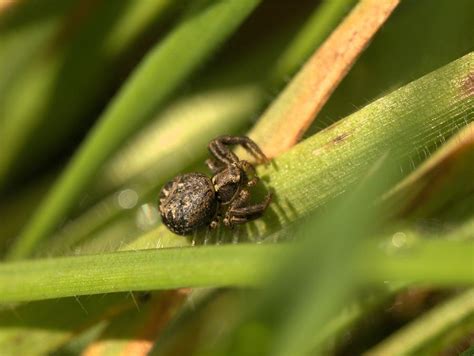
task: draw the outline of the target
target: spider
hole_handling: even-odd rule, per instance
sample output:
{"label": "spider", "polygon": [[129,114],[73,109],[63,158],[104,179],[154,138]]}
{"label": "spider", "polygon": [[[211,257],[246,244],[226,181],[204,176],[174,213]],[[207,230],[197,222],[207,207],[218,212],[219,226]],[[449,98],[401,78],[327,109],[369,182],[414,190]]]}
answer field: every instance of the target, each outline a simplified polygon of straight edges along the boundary
{"label": "spider", "polygon": [[214,157],[206,160],[206,164],[214,175],[210,178],[202,173],[187,173],[176,177],[162,187],[159,198],[159,210],[164,224],[173,232],[180,235],[187,235],[200,228],[206,226],[213,228],[217,227],[221,219],[224,225],[231,228],[236,224],[242,224],[261,217],[271,201],[271,194],[267,195],[262,202],[255,204],[249,204],[250,194],[249,188],[255,185],[258,181],[254,166],[245,160],[241,160],[230,149],[230,145],[240,145],[254,157],[258,163],[267,163],[268,159],[254,141],[245,136],[234,136],[224,135],[211,140],[207,148]]}

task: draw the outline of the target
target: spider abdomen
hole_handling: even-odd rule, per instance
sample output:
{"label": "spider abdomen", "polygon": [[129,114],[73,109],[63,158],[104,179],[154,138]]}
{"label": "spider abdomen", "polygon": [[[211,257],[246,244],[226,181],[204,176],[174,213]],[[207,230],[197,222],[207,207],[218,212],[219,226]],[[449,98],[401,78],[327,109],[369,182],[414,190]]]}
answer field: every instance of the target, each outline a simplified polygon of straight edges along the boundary
{"label": "spider abdomen", "polygon": [[216,214],[218,206],[213,185],[209,177],[200,173],[189,173],[175,177],[162,188],[159,199],[159,208],[163,223],[172,231],[181,235],[186,235],[203,226],[209,225]]}

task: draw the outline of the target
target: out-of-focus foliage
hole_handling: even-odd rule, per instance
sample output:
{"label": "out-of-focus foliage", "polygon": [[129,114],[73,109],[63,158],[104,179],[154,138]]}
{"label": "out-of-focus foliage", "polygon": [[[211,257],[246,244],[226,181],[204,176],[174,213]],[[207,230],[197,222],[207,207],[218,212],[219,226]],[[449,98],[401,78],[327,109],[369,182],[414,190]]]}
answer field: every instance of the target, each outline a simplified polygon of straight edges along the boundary
{"label": "out-of-focus foliage", "polygon": [[[467,355],[472,354],[474,250],[474,39],[472,28],[473,1],[392,1],[394,12],[381,16],[385,23],[352,68],[334,92],[300,143],[274,159],[271,165],[256,169],[263,181],[255,190],[256,201],[271,189],[274,200],[262,219],[230,230],[222,228],[184,238],[170,233],[160,222],[155,200],[165,181],[182,171],[204,171],[207,141],[220,134],[243,134],[251,130],[266,107],[299,109],[300,101],[278,96],[285,89],[325,75],[321,67],[297,82],[294,74],[319,47],[347,14],[380,6],[379,0],[290,1],[254,0],[115,1],[71,0],[15,0],[0,2],[0,254],[6,258],[36,257],[30,260],[0,262],[0,353],[4,355],[85,354],[230,355],[270,354]],[[259,141],[280,143],[268,129]],[[299,122],[301,118],[277,116],[277,120]]]}
{"label": "out-of-focus foliage", "polygon": [[369,47],[363,54],[354,67],[332,96],[320,115],[320,120],[314,124],[310,133],[320,129],[343,117],[374,100],[399,87],[474,50],[474,32],[471,25],[471,15],[474,11],[474,4],[469,0],[461,0],[454,2],[438,1],[434,7],[431,0],[420,0],[418,1],[403,1],[394,13],[382,30],[378,33]]}

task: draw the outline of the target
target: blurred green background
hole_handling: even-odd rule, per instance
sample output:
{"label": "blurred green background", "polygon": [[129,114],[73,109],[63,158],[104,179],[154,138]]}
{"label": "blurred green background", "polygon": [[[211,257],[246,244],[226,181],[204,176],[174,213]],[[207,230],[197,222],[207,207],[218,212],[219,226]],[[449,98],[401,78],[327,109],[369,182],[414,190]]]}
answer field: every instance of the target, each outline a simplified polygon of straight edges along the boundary
{"label": "blurred green background", "polygon": [[[4,257],[0,269],[0,349],[2,354],[84,354],[248,355],[276,354],[285,355],[457,355],[473,344],[474,300],[471,287],[474,280],[474,124],[474,32],[472,26],[473,0],[403,0],[337,88],[298,145],[274,160],[273,166],[258,168],[265,188],[274,191],[275,202],[261,220],[228,232],[223,229],[186,238],[171,234],[161,225],[156,204],[161,185],[178,173],[195,170],[206,172],[207,142],[220,134],[246,134],[304,63],[359,1],[351,0],[311,1],[235,0],[122,0],[14,0],[0,3],[0,255]],[[349,139],[328,147],[347,132]],[[191,250],[189,257],[180,257],[180,249]],[[190,286],[223,288],[183,289]],[[255,196],[264,194],[261,186]]]}

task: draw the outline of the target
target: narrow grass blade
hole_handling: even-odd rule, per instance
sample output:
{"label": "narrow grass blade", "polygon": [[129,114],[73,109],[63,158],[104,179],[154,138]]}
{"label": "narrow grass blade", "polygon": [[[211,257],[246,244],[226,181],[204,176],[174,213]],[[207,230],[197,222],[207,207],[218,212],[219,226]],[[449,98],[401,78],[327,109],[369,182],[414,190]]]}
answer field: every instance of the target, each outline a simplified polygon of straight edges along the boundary
{"label": "narrow grass blade", "polygon": [[131,298],[126,294],[113,294],[97,296],[64,298],[57,300],[38,301],[14,306],[8,306],[0,310],[0,349],[3,355],[31,355],[34,349],[35,355],[42,355],[51,354],[54,350],[70,340],[79,333],[90,328],[101,324],[102,328],[106,326],[110,319],[128,310],[137,310]]}
{"label": "narrow grass blade", "polygon": [[[55,229],[60,221],[66,216],[80,195],[97,173],[103,163],[122,143],[128,137],[152,117],[174,91],[217,47],[227,37],[231,34],[260,1],[256,0],[232,0],[217,2],[198,13],[178,26],[163,42],[156,46],[144,60],[105,112],[46,199],[18,239],[9,254],[9,258],[21,258],[30,255],[37,244]],[[159,84],[155,79],[159,77]]]}
{"label": "narrow grass blade", "polygon": [[[6,303],[56,298],[79,295],[95,294],[134,290],[139,291],[196,287],[255,286],[268,281],[269,273],[273,272],[278,260],[288,255],[291,251],[290,246],[241,244],[239,245],[214,246],[118,252],[93,255],[9,262],[0,264],[0,303]],[[427,283],[438,286],[451,286],[474,285],[474,274],[472,270],[472,258],[474,254],[474,245],[471,241],[418,241],[409,248],[400,249],[399,253],[394,253],[393,249],[380,249],[380,243],[367,244],[363,248],[361,261],[356,267],[366,281],[381,282],[389,280]],[[440,259],[450,264],[449,270],[444,264],[439,264]]]}
{"label": "narrow grass blade", "polygon": [[[259,175],[273,192],[274,203],[270,205],[263,218],[225,235],[223,239],[257,240],[282,229],[319,208],[347,191],[360,179],[383,152],[390,151],[403,175],[407,175],[428,156],[430,151],[455,133],[460,128],[474,120],[474,93],[470,87],[474,70],[474,54],[469,54],[454,62],[376,101],[327,129],[305,140],[289,151],[274,159],[269,167],[258,167]],[[155,244],[157,238],[171,233],[163,226],[157,228],[156,232],[136,241],[131,248],[149,248]],[[220,238],[218,233],[213,238]]]}
{"label": "narrow grass blade", "polygon": [[[323,342],[319,335],[315,335],[315,331],[323,328],[338,310],[344,306],[350,294],[360,282],[359,277],[353,267],[357,256],[357,248],[376,228],[382,219],[382,209],[376,209],[373,203],[378,196],[390,186],[396,174],[389,155],[385,155],[371,167],[361,183],[349,195],[330,206],[323,213],[313,216],[296,232],[298,241],[303,239],[295,254],[284,264],[276,275],[273,288],[266,292],[268,298],[263,304],[264,316],[261,320],[272,334],[270,341],[270,353],[275,355],[308,354],[315,345]],[[282,280],[291,281],[291,288],[282,285]],[[289,304],[284,308],[280,307],[285,303]]]}
{"label": "narrow grass blade", "polygon": [[108,2],[85,5],[76,2],[61,20],[61,25],[35,60],[25,65],[14,80],[14,84],[6,94],[1,110],[1,115],[9,119],[2,122],[0,127],[1,139],[5,146],[0,159],[0,185],[2,189],[17,178],[36,170],[57,154],[60,149],[71,139],[71,133],[91,122],[90,112],[113,84],[113,76],[118,70],[121,57],[127,49],[133,48],[133,43],[154,19],[159,21],[164,15],[170,0],[161,0],[150,2],[138,2],[124,1],[118,4]]}
{"label": "narrow grass blade", "polygon": [[[153,228],[158,219],[155,201],[160,187],[170,178],[195,162],[205,160],[207,143],[213,138],[225,132],[232,133],[241,131],[245,123],[257,109],[264,95],[257,85],[246,85],[199,92],[175,101],[165,109],[148,128],[134,138],[110,160],[106,164],[87,196],[101,195],[112,188],[113,192],[92,206],[79,216],[66,224],[60,231],[42,244],[35,255],[48,254],[46,255],[69,254],[78,243],[83,243],[85,239],[90,240],[97,234],[103,234],[104,228],[109,231],[109,226],[124,221],[131,222],[129,229],[140,235],[144,230]],[[136,200],[134,206],[125,206],[119,199],[125,193],[132,194]],[[113,241],[109,242],[107,251],[115,250]],[[157,241],[157,245],[167,246],[166,242]],[[91,250],[87,247],[81,246],[81,251]],[[123,243],[126,233],[119,237]],[[113,235],[118,236],[114,230]]]}
{"label": "narrow grass blade", "polygon": [[[235,72],[242,73],[242,67],[249,68],[243,78],[239,75],[240,80],[249,77],[250,84],[222,88],[219,84],[215,89],[207,89],[205,82],[217,82],[211,78],[212,74],[199,84],[206,88],[175,102],[156,119],[156,123],[148,127],[113,157],[106,165],[85,198],[81,200],[81,209],[88,206],[88,202],[121,185],[136,192],[138,196],[138,204],[155,199],[156,193],[166,179],[176,174],[198,156],[202,161],[205,154],[207,141],[224,132],[231,134],[235,132],[252,118],[265,102],[263,87],[278,86],[297,67],[304,61],[306,57],[334,26],[339,21],[343,11],[348,11],[351,0],[343,0],[335,4],[325,4],[321,7],[317,7],[310,21],[298,35],[297,46],[290,45],[284,52],[284,65],[279,65],[278,71],[273,67],[268,69],[260,64],[262,55],[260,51],[267,56],[277,47],[270,42],[263,45],[261,49],[247,59],[232,61],[225,71],[225,77],[236,77]],[[116,191],[113,195],[104,199],[81,216],[65,226],[52,244],[54,251],[71,251],[71,243],[96,235],[101,229],[118,220],[126,220],[126,215],[141,215],[140,210],[136,212],[122,209],[117,203],[117,197],[121,191]],[[271,83],[265,81],[266,85],[253,83],[257,77],[262,76],[262,72],[269,73]],[[163,140],[169,141],[165,148],[156,145]],[[41,249],[51,254],[51,243]],[[217,69],[218,77],[223,77],[222,70]],[[186,124],[191,117],[194,125]],[[170,143],[168,137],[174,137]],[[108,244],[110,249],[114,244]]]}
{"label": "narrow grass blade", "polygon": [[[364,259],[360,261],[360,272],[369,280],[379,281],[390,280],[395,282],[418,283],[431,283],[448,287],[472,285],[474,281],[474,266],[472,262],[474,258],[474,232],[470,232],[468,239],[462,237],[463,231],[450,234],[450,238],[459,236],[460,241],[445,240],[443,235],[431,241],[414,238],[409,232],[402,232],[393,234],[392,238],[377,244],[369,244],[362,246],[360,252]],[[436,276],[434,280],[428,276]]]}
{"label": "narrow grass blade", "polygon": [[145,301],[137,301],[136,308],[128,311],[113,318],[97,340],[89,344],[83,352],[85,356],[92,355],[96,356],[117,355],[147,355],[153,345],[155,340],[167,325],[170,319],[174,317],[177,311],[177,307],[181,306],[188,297],[188,291],[184,290],[175,290],[152,295]]}
{"label": "narrow grass blade", "polygon": [[140,251],[131,251],[72,257],[54,258],[26,261],[19,261],[0,264],[0,303],[35,300],[70,296],[135,290],[140,291],[159,289],[172,289],[184,287],[223,286],[251,286],[259,283],[272,266],[268,264],[268,260],[277,259],[285,252],[280,246],[266,246],[238,245],[234,246],[164,249]]}
{"label": "narrow grass blade", "polygon": [[[468,319],[474,320],[474,289],[469,289],[444,303],[434,308],[411,323],[403,327],[398,331],[367,352],[366,356],[377,356],[425,354],[437,354],[443,350],[431,350],[427,353],[427,350],[421,350],[432,341],[439,340],[443,334],[451,331]],[[469,324],[474,325],[473,320]]]}
{"label": "narrow grass blade", "polygon": [[437,215],[441,214],[445,210],[452,210],[452,205],[459,205],[463,198],[469,195],[474,189],[474,124],[471,123],[454,136],[441,148],[434,153],[432,157],[389,192],[385,198],[387,204],[398,207],[398,216],[408,216],[413,219]]}
{"label": "narrow grass blade", "polygon": [[293,75],[301,65],[324,40],[350,10],[352,6],[356,3],[356,0],[334,0],[320,3],[293,40],[289,47],[284,51],[274,66],[271,72],[271,76],[269,80],[277,86],[282,79]]}
{"label": "narrow grass blade", "polygon": [[[380,1],[376,0],[362,0],[352,11],[325,42],[313,55],[271,106],[265,113],[250,133],[250,136],[258,142],[269,157],[275,157],[296,143],[302,136],[333,91],[352,66],[358,56],[398,4],[399,0]],[[273,132],[270,137],[267,132]]]}
{"label": "narrow grass blade", "polygon": [[[455,1],[443,0],[437,2],[434,7],[432,0],[418,0],[416,1],[402,1],[395,11],[364,52],[324,106],[317,119],[308,131],[307,136],[315,133],[373,101],[410,82],[473,51],[474,33],[471,29],[471,15],[474,11],[474,2],[470,0],[459,0]],[[440,43],[444,44],[441,52]]]}

